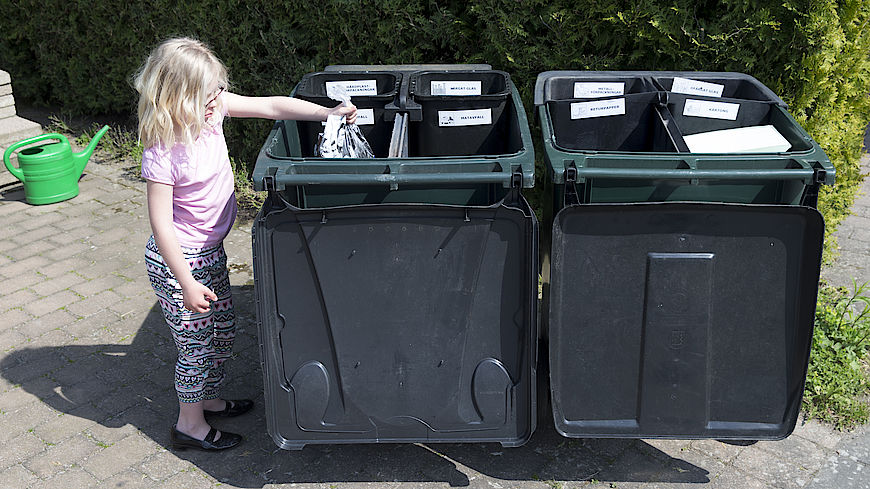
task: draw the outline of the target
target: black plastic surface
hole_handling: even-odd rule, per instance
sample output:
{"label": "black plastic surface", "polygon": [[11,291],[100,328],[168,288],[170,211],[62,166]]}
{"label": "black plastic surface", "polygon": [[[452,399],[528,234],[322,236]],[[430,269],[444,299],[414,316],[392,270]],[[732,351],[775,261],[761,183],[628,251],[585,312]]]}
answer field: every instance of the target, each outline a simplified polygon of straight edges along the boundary
{"label": "black plastic surface", "polygon": [[[516,118],[513,105],[510,101],[510,79],[506,72],[492,70],[488,71],[423,71],[410,74],[410,95],[422,108],[422,121],[410,123],[409,144],[411,156],[451,156],[514,153],[520,149],[518,145],[521,141],[511,131],[511,121]],[[491,114],[491,124],[449,127],[439,125],[441,111],[488,110]],[[481,81],[481,95],[459,96],[431,95],[430,82],[443,80],[458,81]]]}
{"label": "black plastic surface", "polygon": [[[466,70],[462,71],[450,70],[433,71],[417,71],[410,75],[410,95],[417,97],[431,97],[443,100],[452,100],[461,99],[465,97],[482,98],[505,99],[510,93],[510,77],[506,72],[495,70],[480,71]],[[479,81],[481,85],[481,93],[477,95],[454,96],[450,95],[435,95],[431,93],[431,85],[432,81]]]}
{"label": "black plastic surface", "polygon": [[674,77],[679,77],[723,85],[722,97],[735,98],[771,102],[784,108],[788,107],[776,94],[755,78],[747,74],[734,72],[687,72],[665,71],[559,71],[542,72],[537,77],[534,95],[534,105],[539,106],[549,101],[573,98],[573,82],[578,81],[625,82],[625,94],[652,91],[672,91]]}
{"label": "black plastic surface", "polygon": [[642,437],[744,439],[781,439],[792,432],[800,407],[811,341],[824,227],[820,213],[808,207],[688,203],[643,203],[639,204],[587,204],[564,207],[556,216],[553,231],[549,315],[550,375],[554,421],[559,432],[568,437]]}
{"label": "black plastic surface", "polygon": [[296,90],[296,94],[307,97],[327,97],[326,83],[338,81],[354,81],[364,79],[375,80],[377,95],[367,95],[362,97],[394,97],[398,90],[401,79],[401,73],[385,71],[373,72],[363,71],[359,72],[322,72],[310,73],[303,76]]}
{"label": "black plastic surface", "polygon": [[487,441],[516,447],[528,440],[535,428],[537,268],[537,221],[521,194],[511,191],[509,200],[484,207],[433,205],[361,205],[321,210],[302,210],[270,197],[255,221],[253,232],[256,293],[269,434],[281,448],[297,449],[311,443],[432,442]]}
{"label": "black plastic surface", "polygon": [[474,70],[491,70],[492,66],[488,64],[378,64],[372,65],[365,64],[361,65],[328,65],[323,69],[328,72],[343,71],[396,71],[405,72],[435,70],[459,70],[463,71]]}
{"label": "black plastic surface", "polygon": [[[375,81],[378,95],[355,95],[351,97],[352,103],[359,109],[372,109],[375,123],[358,125],[359,129],[370,145],[376,157],[382,158],[387,156],[392,125],[385,120],[385,107],[396,99],[402,75],[397,72],[318,72],[306,74],[300,81],[295,93],[295,97],[327,107],[334,107],[340,103],[329,98],[326,93],[326,82],[370,79]],[[295,121],[298,130],[302,156],[309,157],[315,156],[315,147],[319,134],[323,132],[323,124],[319,121]]]}
{"label": "black plastic surface", "polygon": [[[721,130],[760,125],[773,125],[777,130],[791,145],[787,152],[810,151],[813,145],[805,138],[804,133],[788,118],[784,114],[784,112],[773,103],[736,99],[705,97],[690,95],[669,93],[668,98],[668,108],[680,133],[684,135],[689,135],[711,131]],[[689,116],[683,115],[687,99],[734,104],[738,105],[739,109],[735,120],[723,120]]]}
{"label": "black plastic surface", "polygon": [[753,77],[739,73],[707,73],[709,72],[669,75],[666,71],[651,78],[665,91],[672,91],[674,77],[679,76],[694,80],[723,85],[721,97],[728,98],[772,102],[783,107],[787,105],[770,90]]}
{"label": "black plastic surface", "polygon": [[[789,152],[808,151],[813,149],[812,144],[785,114],[782,109],[771,102],[709,97],[661,92],[645,92],[625,95],[617,98],[624,99],[625,114],[604,117],[571,119],[571,104],[587,101],[580,99],[552,100],[547,103],[553,131],[553,146],[569,151],[609,151],[630,153],[641,152],[674,153],[688,153],[689,149],[682,136],[712,131],[759,125],[773,125],[791,145]],[[687,99],[738,105],[735,121],[683,115]]]}
{"label": "black plastic surface", "polygon": [[[581,81],[624,82],[624,92],[626,95],[631,94],[646,93],[660,91],[663,89],[654,82],[652,77],[640,75],[633,73],[622,74],[612,73],[604,77],[597,77],[593,76],[585,78]],[[574,98],[574,83],[582,80],[569,76],[559,76],[551,78],[547,84],[545,97],[547,101],[562,100],[582,100]]]}
{"label": "black plastic surface", "polygon": [[666,123],[670,121],[670,114],[658,104],[660,96],[656,91],[647,93],[631,94],[620,98],[625,98],[625,114],[599,118],[571,119],[571,104],[579,100],[553,101],[548,103],[554,130],[554,142],[557,147],[573,150],[593,150],[635,152],[678,152],[677,142],[687,149],[678,131],[672,131],[680,139],[676,142],[669,132]]}

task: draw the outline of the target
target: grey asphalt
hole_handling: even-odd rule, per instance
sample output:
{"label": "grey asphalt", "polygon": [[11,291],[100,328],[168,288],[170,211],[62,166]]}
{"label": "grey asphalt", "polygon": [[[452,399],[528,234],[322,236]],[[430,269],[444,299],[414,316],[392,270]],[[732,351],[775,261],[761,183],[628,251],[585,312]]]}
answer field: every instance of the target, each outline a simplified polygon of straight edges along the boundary
{"label": "grey asphalt", "polygon": [[[255,398],[255,411],[239,418],[215,421],[216,427],[247,434],[243,445],[228,452],[170,451],[168,431],[178,409],[172,384],[175,349],[144,272],[143,247],[149,234],[143,183],[129,165],[98,152],[86,168],[79,196],[66,202],[36,207],[24,203],[22,190],[8,172],[0,170],[0,426],[0,488],[160,487],[173,488],[278,487],[323,488],[577,488],[796,488],[870,487],[870,431],[866,426],[847,434],[802,417],[794,433],[783,441],[736,445],[713,441],[565,439],[548,424],[539,427],[529,443],[519,448],[504,448],[496,444],[410,444],[311,446],[296,452],[280,450],[267,435],[254,308],[250,222],[240,221],[226,242],[238,315],[238,336],[226,391],[230,396]],[[849,217],[838,230],[841,259],[823,272],[834,284],[851,284],[851,277],[870,282],[870,178]]]}

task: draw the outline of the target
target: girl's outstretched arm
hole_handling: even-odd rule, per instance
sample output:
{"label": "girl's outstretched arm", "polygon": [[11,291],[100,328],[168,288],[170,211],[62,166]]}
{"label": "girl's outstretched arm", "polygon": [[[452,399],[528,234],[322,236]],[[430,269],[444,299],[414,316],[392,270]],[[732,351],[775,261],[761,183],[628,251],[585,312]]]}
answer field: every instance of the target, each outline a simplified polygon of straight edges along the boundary
{"label": "girl's outstretched arm", "polygon": [[286,96],[251,97],[225,92],[222,98],[227,105],[229,117],[253,117],[280,120],[284,119],[314,121],[325,121],[330,114],[346,116],[349,123],[354,123],[356,118],[356,106],[348,107],[341,105],[331,108],[325,107],[303,100]]}

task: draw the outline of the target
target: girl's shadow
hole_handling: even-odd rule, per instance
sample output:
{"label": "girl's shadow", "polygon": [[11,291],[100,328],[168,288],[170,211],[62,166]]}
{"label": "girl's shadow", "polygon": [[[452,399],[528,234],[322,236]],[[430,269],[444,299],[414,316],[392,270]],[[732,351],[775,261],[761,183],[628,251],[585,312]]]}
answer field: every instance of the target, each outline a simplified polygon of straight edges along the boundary
{"label": "girl's shadow", "polygon": [[[261,487],[268,483],[408,482],[445,482],[454,487],[471,485],[468,476],[458,468],[457,463],[492,477],[514,481],[551,480],[645,481],[708,483],[708,471],[679,459],[675,459],[639,440],[568,440],[559,436],[545,416],[528,444],[519,448],[503,448],[497,444],[427,444],[309,445],[299,452],[280,450],[267,433],[261,368],[252,286],[232,287],[237,311],[237,336],[233,358],[227,363],[228,381],[223,390],[229,398],[254,398],[255,411],[237,418],[210,420],[217,428],[240,433],[246,438],[242,445],[226,452],[210,453],[190,450],[172,453],[190,462],[219,481],[240,487]],[[9,383],[19,385],[56,411],[96,422],[99,426],[112,429],[91,430],[92,437],[107,445],[126,435],[115,430],[130,425],[164,447],[169,448],[169,427],[174,423],[178,407],[173,385],[175,348],[159,307],[155,302],[129,344],[91,344],[15,349],[0,360],[0,372]],[[95,336],[99,337],[101,325],[94,325]]]}

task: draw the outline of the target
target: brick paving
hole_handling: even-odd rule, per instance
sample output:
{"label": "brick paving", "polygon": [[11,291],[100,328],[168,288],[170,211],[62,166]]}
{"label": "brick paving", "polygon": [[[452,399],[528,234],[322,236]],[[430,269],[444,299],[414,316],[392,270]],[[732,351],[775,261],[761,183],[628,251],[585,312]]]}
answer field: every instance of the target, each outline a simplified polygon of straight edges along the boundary
{"label": "brick paving", "polygon": [[[865,429],[843,434],[815,421],[802,421],[787,440],[741,446],[712,441],[564,439],[549,425],[539,426],[531,441],[521,448],[507,449],[495,444],[309,446],[298,452],[281,451],[267,435],[253,300],[250,223],[241,221],[225,242],[232,267],[231,281],[238,311],[238,342],[229,368],[228,396],[255,398],[255,412],[236,419],[215,421],[216,427],[246,433],[244,445],[223,454],[168,450],[168,430],[178,409],[172,384],[175,350],[144,272],[143,247],[149,233],[143,184],[119,163],[96,155],[87,167],[79,196],[64,203],[34,207],[23,202],[23,192],[8,172],[0,174],[0,340],[0,488],[164,487],[169,488],[265,487],[340,488],[428,488],[451,487],[494,488],[675,488],[699,486],[724,488],[870,487],[870,435]],[[824,272],[832,282],[841,283],[853,274],[868,281],[870,198],[866,191],[839,232],[842,261]]]}

